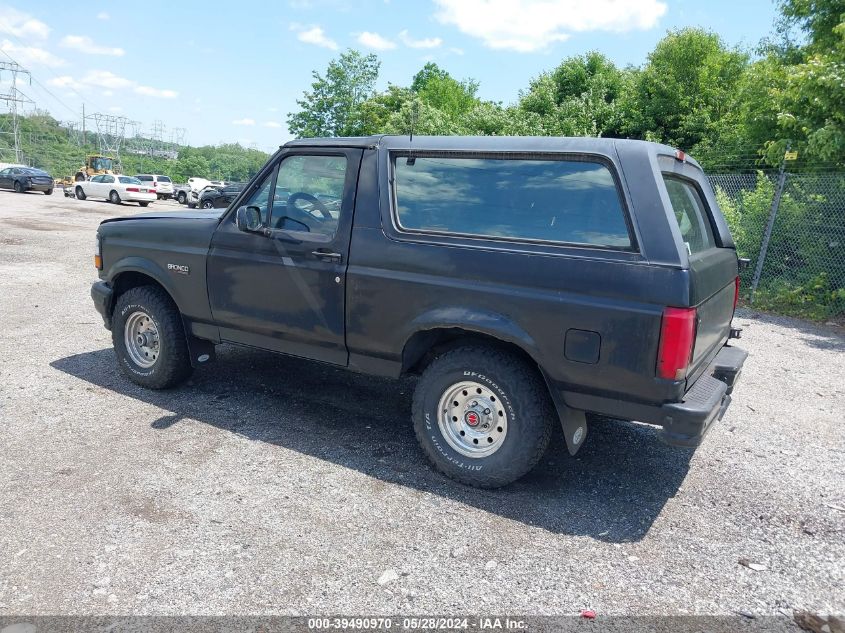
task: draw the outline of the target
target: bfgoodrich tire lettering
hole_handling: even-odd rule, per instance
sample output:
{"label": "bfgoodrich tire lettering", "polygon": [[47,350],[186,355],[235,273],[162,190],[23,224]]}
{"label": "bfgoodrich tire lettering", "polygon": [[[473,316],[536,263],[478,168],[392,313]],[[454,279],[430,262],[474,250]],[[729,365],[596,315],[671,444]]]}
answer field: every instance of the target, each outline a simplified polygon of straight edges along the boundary
{"label": "bfgoodrich tire lettering", "polygon": [[[169,296],[160,288],[153,286],[141,286],[129,290],[119,297],[115,306],[112,327],[112,336],[113,344],[121,370],[135,383],[151,389],[163,389],[176,386],[188,378],[192,371],[185,334],[178,309]],[[158,355],[152,367],[143,367],[133,361],[132,356],[126,347],[125,334],[126,323],[130,316],[140,312],[150,316],[158,336]]]}
{"label": "bfgoodrich tire lettering", "polygon": [[[551,436],[555,415],[547,390],[535,367],[519,357],[502,350],[480,347],[465,347],[453,350],[435,359],[425,370],[416,387],[413,403],[413,420],[416,436],[423,450],[437,469],[451,478],[468,485],[484,488],[502,487],[518,479],[532,469],[544,454]],[[461,381],[470,381],[486,388],[496,399],[508,421],[507,434],[498,449],[491,454],[479,457],[467,457],[452,448],[444,435],[438,420],[443,413],[439,408],[443,393]]]}

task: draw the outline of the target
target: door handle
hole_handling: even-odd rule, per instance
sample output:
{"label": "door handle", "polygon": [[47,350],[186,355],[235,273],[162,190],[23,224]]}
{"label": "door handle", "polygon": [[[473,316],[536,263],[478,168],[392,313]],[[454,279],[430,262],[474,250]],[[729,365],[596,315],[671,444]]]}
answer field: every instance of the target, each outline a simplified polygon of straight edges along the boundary
{"label": "door handle", "polygon": [[319,250],[312,251],[312,255],[323,261],[330,262],[340,263],[342,260],[342,253],[332,252],[328,250],[318,249]]}

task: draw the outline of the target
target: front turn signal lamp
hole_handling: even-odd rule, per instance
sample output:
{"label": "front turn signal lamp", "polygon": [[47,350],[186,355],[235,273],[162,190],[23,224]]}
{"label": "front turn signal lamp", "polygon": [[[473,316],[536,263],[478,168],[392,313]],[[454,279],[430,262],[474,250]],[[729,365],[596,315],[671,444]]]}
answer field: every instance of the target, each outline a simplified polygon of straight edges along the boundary
{"label": "front turn signal lamp", "polygon": [[95,268],[98,270],[103,270],[103,265],[102,254],[100,236],[99,238],[99,234],[96,239],[96,244],[95,248],[94,261]]}

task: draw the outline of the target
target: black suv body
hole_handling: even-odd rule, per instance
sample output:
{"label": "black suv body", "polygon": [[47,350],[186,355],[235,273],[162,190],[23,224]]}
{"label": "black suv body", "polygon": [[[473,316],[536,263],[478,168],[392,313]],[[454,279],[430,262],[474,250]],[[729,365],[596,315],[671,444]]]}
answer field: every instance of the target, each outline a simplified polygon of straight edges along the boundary
{"label": "black suv body", "polygon": [[121,367],[135,382],[153,388],[171,387],[185,379],[193,367],[214,357],[214,344],[224,342],[261,348],[384,376],[418,373],[412,419],[422,448],[441,471],[467,484],[489,487],[507,484],[531,469],[545,450],[556,419],[561,423],[569,451],[574,454],[586,439],[588,413],[657,424],[666,442],[696,446],[713,422],[723,417],[746,355],[728,342],[739,333],[731,327],[738,289],[738,259],[728,228],[700,165],[674,148],[641,141],[584,138],[476,137],[370,137],[354,139],[307,139],[286,143],[225,212],[156,213],[105,220],[98,231],[100,281],[91,288],[95,304],[111,331]]}

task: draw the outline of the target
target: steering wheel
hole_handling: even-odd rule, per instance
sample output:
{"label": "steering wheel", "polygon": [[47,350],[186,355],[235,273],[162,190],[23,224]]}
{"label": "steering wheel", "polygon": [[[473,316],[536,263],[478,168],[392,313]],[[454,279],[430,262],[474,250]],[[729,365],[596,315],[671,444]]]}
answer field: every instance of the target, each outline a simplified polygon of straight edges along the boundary
{"label": "steering wheel", "polygon": [[313,209],[319,212],[323,220],[331,220],[333,219],[330,213],[322,201],[310,194],[303,192],[297,192],[290,195],[285,203],[288,209],[293,208],[300,212],[310,215],[312,217],[316,217],[308,210],[299,208],[296,204],[297,201],[302,200],[311,203]]}

